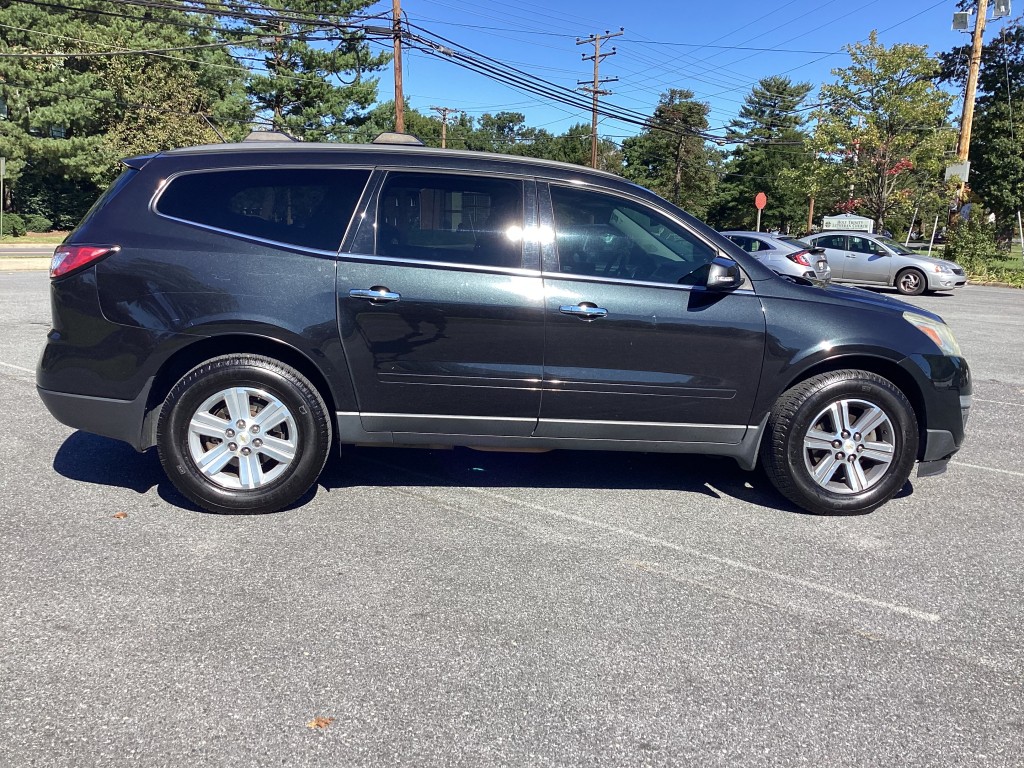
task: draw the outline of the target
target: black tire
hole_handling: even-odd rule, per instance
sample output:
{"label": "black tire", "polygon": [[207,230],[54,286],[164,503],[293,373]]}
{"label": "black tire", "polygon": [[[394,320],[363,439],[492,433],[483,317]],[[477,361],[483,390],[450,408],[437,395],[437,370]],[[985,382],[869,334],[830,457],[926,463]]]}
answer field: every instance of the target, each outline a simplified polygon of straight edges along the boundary
{"label": "black tire", "polygon": [[162,467],[176,488],[193,502],[208,511],[220,513],[266,513],[280,510],[298,500],[315,482],[325,464],[332,441],[332,427],[325,403],[311,383],[296,370],[269,358],[256,355],[227,355],[211,359],[192,369],[173,387],[162,405],[158,426],[157,441]]}
{"label": "black tire", "polygon": [[[857,370],[841,370],[815,376],[796,385],[783,394],[772,409],[761,448],[762,463],[771,482],[783,495],[805,510],[821,514],[853,514],[870,512],[891,499],[905,484],[915,463],[919,444],[917,417],[910,402],[901,390],[888,380],[873,373]],[[867,434],[857,430],[858,426],[871,428]]]}
{"label": "black tire", "polygon": [[917,269],[911,268],[905,268],[896,275],[895,286],[900,294],[914,296],[921,295],[927,288],[927,279],[923,272]]}

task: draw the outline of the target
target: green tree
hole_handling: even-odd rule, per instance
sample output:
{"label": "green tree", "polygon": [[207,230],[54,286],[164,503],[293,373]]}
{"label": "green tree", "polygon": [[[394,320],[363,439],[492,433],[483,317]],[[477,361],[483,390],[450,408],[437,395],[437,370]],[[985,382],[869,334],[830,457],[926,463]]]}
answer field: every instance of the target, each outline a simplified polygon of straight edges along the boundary
{"label": "green tree", "polygon": [[805,220],[808,195],[806,172],[812,158],[807,134],[803,130],[807,113],[799,109],[812,87],[809,83],[795,83],[783,76],[770,76],[762,79],[747,96],[738,116],[729,126],[728,137],[739,144],[726,163],[716,202],[709,214],[709,220],[719,228],[753,229],[757,217],[753,201],[757,192],[765,192],[769,201],[762,218],[762,229],[775,227],[787,232]]}
{"label": "green tree", "polygon": [[160,50],[217,43],[214,31],[196,25],[196,19],[179,11],[138,7],[110,2],[88,2],[76,7],[45,7],[7,2],[0,4],[0,15],[7,52],[27,55],[0,58],[0,97],[4,102],[6,119],[0,122],[0,153],[9,158],[10,194],[7,205],[23,213],[43,215],[60,227],[72,227],[117,171],[117,159],[124,153],[168,148],[182,139],[191,144],[197,137],[216,141],[216,135],[204,121],[202,130],[192,129],[194,112],[204,111],[215,119],[248,116],[239,82],[245,71],[233,63],[225,50],[209,47],[160,54],[99,56],[94,53],[133,50]]}
{"label": "green tree", "polygon": [[630,180],[654,190],[672,202],[698,216],[705,216],[714,192],[716,177],[714,172],[715,156],[705,143],[704,132],[708,127],[709,105],[694,100],[692,91],[671,88],[661,98],[648,127],[638,135],[625,140],[622,145],[623,175]]}
{"label": "green tree", "polygon": [[[983,47],[970,151],[971,171],[969,180],[971,189],[996,215],[998,227],[1005,238],[1013,228],[1017,212],[1024,201],[1024,25],[1018,20],[1002,28],[1002,33]],[[965,86],[969,46],[964,46],[942,55],[942,80],[953,83],[961,90]]]}
{"label": "green tree", "polygon": [[[378,70],[391,59],[387,54],[372,55],[364,36],[348,27],[353,14],[373,4],[371,0],[234,0],[226,5],[226,10],[244,16],[233,23],[243,25],[248,40],[257,39],[259,43],[236,46],[236,54],[259,60],[259,67],[247,80],[246,89],[255,109],[270,120],[274,128],[309,141],[344,140],[353,127],[365,122],[367,109],[376,101],[378,79],[364,74]],[[211,10],[225,9],[225,5],[212,1],[203,3]]]}
{"label": "green tree", "polygon": [[813,114],[817,121],[813,146],[822,158],[818,177],[835,191],[845,187],[853,191],[841,209],[859,212],[874,219],[880,230],[890,215],[908,223],[913,207],[943,194],[942,171],[956,138],[947,121],[952,97],[935,86],[938,63],[928,56],[926,46],[895,44],[890,49],[879,43],[873,31],[867,42],[847,46],[851,61],[849,66],[833,70],[836,82],[822,86],[820,97],[823,106]]}

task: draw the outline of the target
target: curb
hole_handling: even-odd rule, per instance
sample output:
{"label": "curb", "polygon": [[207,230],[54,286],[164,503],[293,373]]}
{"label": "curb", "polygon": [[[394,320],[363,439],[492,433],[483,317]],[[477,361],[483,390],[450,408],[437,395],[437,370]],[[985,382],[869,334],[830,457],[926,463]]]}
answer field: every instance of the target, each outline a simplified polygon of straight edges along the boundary
{"label": "curb", "polygon": [[41,271],[48,271],[51,263],[51,257],[24,256],[18,257],[4,256],[0,252],[0,272]]}

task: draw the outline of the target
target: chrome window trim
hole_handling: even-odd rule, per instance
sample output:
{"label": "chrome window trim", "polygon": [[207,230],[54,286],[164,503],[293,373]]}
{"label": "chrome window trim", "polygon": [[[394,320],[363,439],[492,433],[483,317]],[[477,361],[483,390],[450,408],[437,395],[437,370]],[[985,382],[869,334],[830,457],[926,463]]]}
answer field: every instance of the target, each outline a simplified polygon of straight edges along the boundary
{"label": "chrome window trim", "polygon": [[[594,282],[620,285],[624,284],[633,286],[652,287],[689,291],[694,291],[718,294],[734,294],[738,293],[756,295],[752,282],[744,273],[744,281],[750,287],[740,287],[726,292],[716,291],[711,291],[704,285],[690,285],[653,281],[636,280],[625,278],[617,278],[589,275],[580,275],[569,273],[542,271],[541,276],[547,279],[569,280],[575,282]],[[726,255],[730,261],[735,261]]]}
{"label": "chrome window trim", "polygon": [[358,253],[346,253],[332,254],[337,257],[340,262],[361,261],[370,261],[380,263],[389,263],[395,266],[426,267],[452,269],[462,269],[476,272],[505,274],[528,277],[542,277],[542,271],[518,267],[505,267],[469,264],[462,262],[453,262],[431,261],[412,259],[404,259],[400,257],[380,256]]}

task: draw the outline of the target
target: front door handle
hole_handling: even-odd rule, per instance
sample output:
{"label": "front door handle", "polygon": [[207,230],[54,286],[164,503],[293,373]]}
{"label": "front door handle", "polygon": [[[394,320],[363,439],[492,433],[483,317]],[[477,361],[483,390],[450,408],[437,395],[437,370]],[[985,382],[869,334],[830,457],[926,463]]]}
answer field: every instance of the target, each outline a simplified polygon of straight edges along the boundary
{"label": "front door handle", "polygon": [[605,317],[609,313],[606,309],[598,307],[590,302],[582,302],[577,305],[565,305],[559,307],[559,311],[564,314],[576,316],[583,320],[589,321]]}
{"label": "front door handle", "polygon": [[353,289],[349,291],[349,297],[368,300],[373,303],[386,303],[400,301],[401,295],[396,292],[391,292],[388,288],[381,286],[374,286],[369,289]]}

